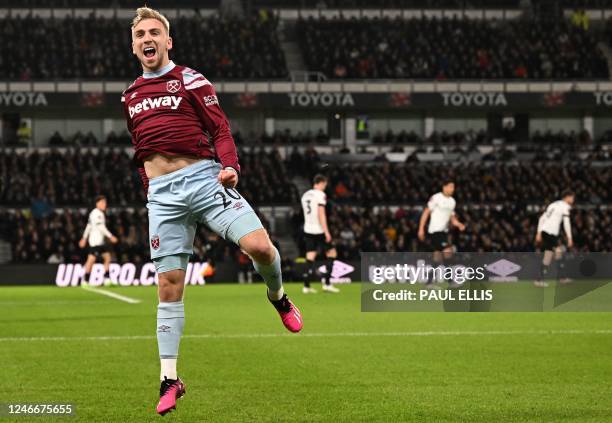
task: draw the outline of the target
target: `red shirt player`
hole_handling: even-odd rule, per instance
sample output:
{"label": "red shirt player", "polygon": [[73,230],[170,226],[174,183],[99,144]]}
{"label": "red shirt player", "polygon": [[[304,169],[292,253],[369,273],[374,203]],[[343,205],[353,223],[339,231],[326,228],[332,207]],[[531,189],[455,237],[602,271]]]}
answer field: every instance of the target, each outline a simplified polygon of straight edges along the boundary
{"label": "red shirt player", "polygon": [[176,407],[176,399],[182,396],[185,390],[183,382],[177,376],[176,363],[184,322],[183,290],[188,259],[192,252],[196,223],[203,222],[221,236],[238,244],[243,251],[251,257],[255,268],[266,282],[269,299],[278,312],[285,327],[292,332],[299,332],[303,326],[300,312],[289,300],[283,290],[280,263],[280,256],[250,205],[235,189],[240,169],[234,142],[231,135],[228,122],[220,106],[212,84],[199,72],[176,64],[169,60],[168,52],[172,47],[168,20],[157,11],[144,7],[138,9],[132,24],[133,52],[142,64],[143,74],[123,93],[122,100],[140,174],[147,190],[151,256],[156,267],[159,281],[159,301],[157,317],[157,335],[161,366],[161,389],[157,412],[163,415]]}

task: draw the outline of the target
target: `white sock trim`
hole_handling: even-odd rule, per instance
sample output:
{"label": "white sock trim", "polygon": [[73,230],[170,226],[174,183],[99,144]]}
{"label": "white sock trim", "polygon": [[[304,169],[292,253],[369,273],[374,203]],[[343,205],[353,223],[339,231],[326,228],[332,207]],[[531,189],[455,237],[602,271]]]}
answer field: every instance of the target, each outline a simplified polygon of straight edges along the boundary
{"label": "white sock trim", "polygon": [[277,301],[279,300],[283,297],[284,293],[284,288],[281,286],[280,290],[276,291],[272,291],[268,289],[268,295],[269,299],[273,301]]}
{"label": "white sock trim", "polygon": [[160,380],[163,381],[165,377],[169,379],[177,380],[177,358],[168,359],[163,357],[160,361]]}

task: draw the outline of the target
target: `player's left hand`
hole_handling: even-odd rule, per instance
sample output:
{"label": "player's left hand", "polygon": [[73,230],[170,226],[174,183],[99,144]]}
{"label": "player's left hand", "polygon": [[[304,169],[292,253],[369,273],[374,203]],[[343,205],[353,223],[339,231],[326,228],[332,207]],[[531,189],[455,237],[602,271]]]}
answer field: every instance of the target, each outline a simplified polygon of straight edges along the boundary
{"label": "player's left hand", "polygon": [[465,232],[466,227],[463,223],[459,223],[458,226],[459,231],[463,232],[464,230]]}
{"label": "player's left hand", "polygon": [[220,171],[218,177],[218,181],[226,188],[233,188],[237,185],[238,181],[238,175],[237,171],[231,168],[225,168]]}
{"label": "player's left hand", "polygon": [[573,240],[571,239],[569,239],[567,245],[568,249],[572,249],[574,245]]}

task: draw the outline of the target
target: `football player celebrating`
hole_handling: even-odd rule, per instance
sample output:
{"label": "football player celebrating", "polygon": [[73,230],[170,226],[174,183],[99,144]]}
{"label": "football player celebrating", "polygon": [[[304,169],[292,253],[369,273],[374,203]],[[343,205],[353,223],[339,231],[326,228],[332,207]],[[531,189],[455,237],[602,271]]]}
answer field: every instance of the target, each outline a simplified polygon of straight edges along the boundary
{"label": "football player celebrating", "polygon": [[132,49],[142,66],[143,74],[123,92],[122,100],[140,174],[147,191],[151,256],[159,278],[159,301],[157,315],[157,333],[161,370],[161,387],[157,412],[162,415],[175,408],[177,399],[185,393],[185,386],[177,374],[176,362],[185,319],[183,296],[185,273],[192,250],[197,222],[203,223],[222,237],[237,244],[252,260],[256,271],[263,277],[267,286],[267,297],[279,314],[284,325],[291,333],[302,330],[302,317],[283,290],[280,256],[251,206],[235,188],[238,183],[240,171],[236,149],[226,117],[220,106],[213,86],[203,75],[192,69],[177,65],[168,58],[173,45],[168,19],[157,11],[145,7],[137,9],[132,25]]}

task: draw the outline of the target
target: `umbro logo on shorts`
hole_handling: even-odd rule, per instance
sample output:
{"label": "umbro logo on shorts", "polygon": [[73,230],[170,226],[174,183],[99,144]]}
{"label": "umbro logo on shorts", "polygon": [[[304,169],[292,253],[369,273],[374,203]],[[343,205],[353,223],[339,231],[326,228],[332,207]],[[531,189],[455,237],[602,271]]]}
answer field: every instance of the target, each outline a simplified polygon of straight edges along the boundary
{"label": "umbro logo on shorts", "polygon": [[172,328],[170,326],[164,325],[160,325],[158,328],[158,332],[170,332],[168,331]]}
{"label": "umbro logo on shorts", "polygon": [[151,247],[155,250],[159,249],[160,245],[160,239],[158,235],[153,235],[155,236],[151,237]]}

